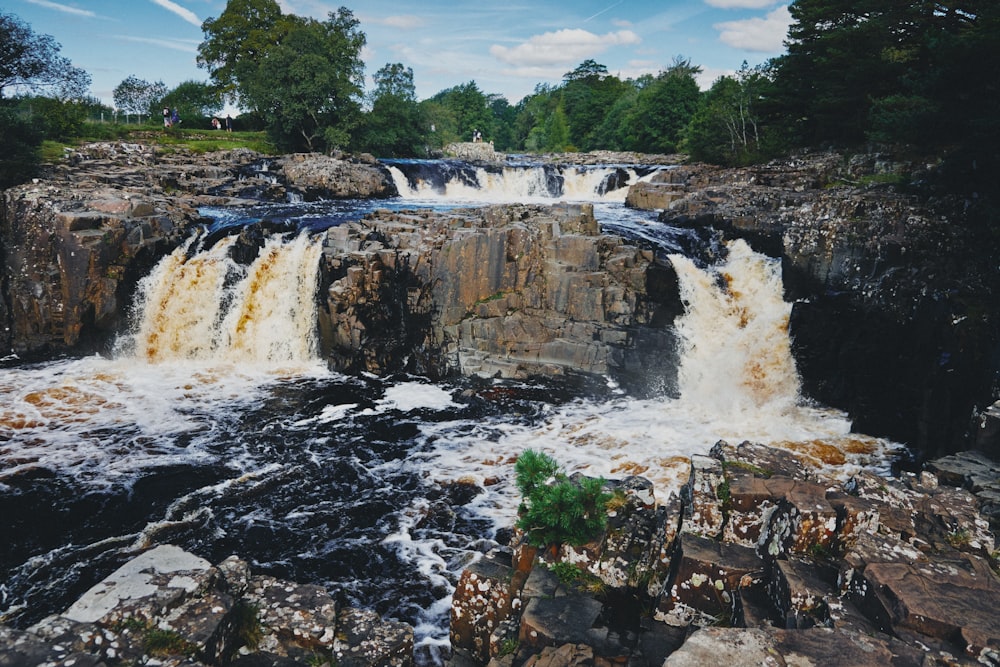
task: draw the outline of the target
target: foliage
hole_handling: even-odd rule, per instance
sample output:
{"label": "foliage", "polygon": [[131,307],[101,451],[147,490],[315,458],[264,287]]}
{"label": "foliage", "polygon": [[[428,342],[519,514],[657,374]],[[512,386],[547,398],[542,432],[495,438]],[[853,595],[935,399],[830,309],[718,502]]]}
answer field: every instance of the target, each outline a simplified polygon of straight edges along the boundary
{"label": "foliage", "polygon": [[596,537],[604,528],[607,519],[605,505],[613,496],[604,490],[604,479],[585,478],[571,479],[560,471],[557,463],[550,456],[528,449],[520,455],[515,466],[517,485],[522,494],[522,501],[519,511],[518,527],[524,530],[530,542],[538,547],[561,543],[582,544]]}
{"label": "foliage", "polygon": [[586,60],[574,70],[564,76],[561,109],[568,127],[568,141],[556,141],[552,143],[571,143],[585,151],[596,147],[595,132],[601,124],[608,110],[623,93],[626,86],[616,77],[609,75],[606,67],[591,60]]}
{"label": "foliage", "polygon": [[417,103],[412,69],[397,63],[386,65],[373,75],[376,86],[369,97],[372,108],[365,117],[357,147],[381,157],[414,157],[426,154],[423,111]]}
{"label": "foliage", "polygon": [[651,82],[639,90],[633,112],[626,117],[626,122],[630,125],[633,136],[629,144],[621,148],[649,153],[671,153],[677,151],[684,130],[694,115],[700,100],[700,92],[694,76],[700,69],[691,67],[686,61],[681,60],[672,68],[661,73]]}
{"label": "foliage", "polygon": [[606,588],[605,582],[598,577],[585,570],[578,565],[571,563],[560,561],[550,565],[549,568],[557,577],[561,583],[567,586],[572,586],[583,590],[592,594],[600,594],[605,592]]}
{"label": "foliage", "polygon": [[225,98],[237,104],[254,109],[251,100],[245,99],[246,92],[244,86],[251,80],[255,64],[267,55],[270,50],[282,42],[297,20],[293,15],[283,15],[276,0],[229,0],[220,17],[207,19],[202,26],[205,39],[198,47],[197,65],[208,70],[211,79]]}
{"label": "foliage", "polygon": [[4,88],[19,88],[32,92],[48,91],[60,100],[84,98],[92,78],[86,72],[73,66],[69,60],[58,55],[61,47],[50,35],[36,35],[28,25],[15,15],[0,13],[0,99],[4,98]]}
{"label": "foliage", "polygon": [[440,92],[429,99],[432,104],[424,107],[429,121],[434,124],[444,143],[455,141],[471,141],[474,129],[481,132],[485,141],[491,140],[494,132],[492,111],[489,105],[487,96],[480,90],[475,82],[471,81]]}
{"label": "foliage", "polygon": [[156,657],[165,657],[177,655],[193,656],[196,652],[197,647],[174,631],[155,628],[150,628],[145,631],[144,638],[144,649],[150,655]]}
{"label": "foliage", "polygon": [[0,100],[0,190],[26,181],[35,175],[40,165],[39,147],[43,137],[41,129],[29,119],[19,112],[17,108],[3,100]]}
{"label": "foliage", "polygon": [[160,105],[161,100],[167,95],[167,88],[163,82],[150,83],[131,74],[119,84],[113,91],[113,98],[116,108],[128,115],[136,115],[141,120],[144,115],[152,116]]}
{"label": "foliage", "polygon": [[762,109],[770,85],[769,70],[765,67],[749,68],[746,62],[734,76],[721,76],[704,96],[701,104],[689,123],[685,133],[684,149],[696,160],[731,166],[747,164],[765,159],[778,152],[773,141],[768,141],[772,134],[766,124]]}
{"label": "foliage", "polygon": [[158,102],[157,107],[166,107],[177,110],[179,117],[183,120],[185,127],[201,127],[207,130],[210,126],[210,118],[223,110],[223,103],[218,89],[206,83],[190,80],[182,83],[170,91]]}
{"label": "foliage", "polygon": [[[209,68],[214,82],[264,118],[270,138],[281,151],[332,149],[349,145],[352,130],[359,122],[363,69],[360,54],[366,39],[352,13],[343,7],[323,21],[292,16],[282,16],[274,3],[250,0],[233,0],[218,21],[206,21],[203,29],[208,37],[199,50],[199,61]],[[253,22],[256,16],[262,17],[260,25]],[[248,33],[240,38],[241,30]]]}

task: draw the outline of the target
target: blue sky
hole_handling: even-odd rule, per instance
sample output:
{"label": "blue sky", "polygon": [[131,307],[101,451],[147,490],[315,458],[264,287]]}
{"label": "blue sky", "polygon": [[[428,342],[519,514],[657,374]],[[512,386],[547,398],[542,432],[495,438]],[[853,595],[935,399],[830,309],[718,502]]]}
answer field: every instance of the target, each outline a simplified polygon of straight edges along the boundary
{"label": "blue sky", "polygon": [[[352,10],[368,40],[362,56],[369,76],[383,65],[398,62],[412,68],[419,99],[473,80],[483,92],[504,94],[513,105],[540,83],[559,84],[564,74],[591,58],[622,79],[661,71],[679,55],[704,68],[699,83],[706,89],[717,76],[737,70],[744,60],[753,66],[785,51],[782,44],[790,19],[786,3],[779,0],[508,0],[451,1],[347,0],[331,3],[314,0],[278,0],[283,12],[322,19],[341,5]],[[4,0],[0,11],[15,14],[31,25],[34,32],[53,36],[62,46],[61,54],[93,76],[91,93],[111,105],[113,88],[131,74],[150,82],[161,81],[171,88],[186,80],[208,81],[207,71],[195,65],[196,50],[203,37],[201,21],[222,14],[226,0]]]}

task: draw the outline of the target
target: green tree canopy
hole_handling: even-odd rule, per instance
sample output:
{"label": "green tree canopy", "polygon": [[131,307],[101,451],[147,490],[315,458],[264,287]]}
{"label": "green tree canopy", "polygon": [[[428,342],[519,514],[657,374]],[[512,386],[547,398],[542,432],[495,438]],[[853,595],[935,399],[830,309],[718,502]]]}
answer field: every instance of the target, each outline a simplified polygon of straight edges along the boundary
{"label": "green tree canopy", "polygon": [[218,91],[215,87],[203,82],[189,80],[182,83],[166,94],[159,103],[172,109],[176,108],[181,118],[186,119],[210,117],[220,112],[223,107],[222,100]]}
{"label": "green tree canopy", "polygon": [[273,48],[280,44],[296,21],[295,16],[283,15],[276,0],[229,0],[220,17],[207,19],[202,25],[204,40],[198,47],[197,65],[207,69],[212,80],[226,98],[238,104],[250,105],[241,83],[246,83],[260,60]]}
{"label": "green tree canopy", "polygon": [[701,69],[691,66],[689,61],[677,58],[673,65],[639,90],[633,111],[626,121],[631,127],[630,145],[625,145],[626,149],[649,153],[676,153],[684,131],[699,106],[701,92],[694,77]]}
{"label": "green tree canopy", "polygon": [[426,154],[425,125],[422,111],[417,102],[412,69],[396,62],[384,66],[373,75],[375,87],[368,97],[372,108],[365,117],[359,147],[382,157],[412,157]]}
{"label": "green tree canopy", "polygon": [[597,148],[595,133],[618,98],[627,91],[627,85],[616,77],[609,75],[606,67],[592,60],[586,60],[575,69],[564,76],[564,84],[562,88],[562,100],[568,126],[570,143],[577,148],[585,150]]}
{"label": "green tree canopy", "polygon": [[349,146],[352,129],[359,123],[363,78],[363,64],[359,55],[367,40],[350,10],[342,7],[322,21],[281,14],[273,0],[230,0],[220,19],[206,21],[203,25],[206,39],[199,48],[199,63],[209,68],[213,81],[263,118],[272,141],[283,150],[314,150]]}
{"label": "green tree canopy", "polygon": [[[479,88],[474,80],[437,93],[430,99],[449,111],[455,120],[455,136],[448,141],[471,141],[473,131],[478,130],[482,133],[485,140],[491,140],[493,133],[493,114],[488,102],[488,97]],[[439,121],[432,116],[431,121],[437,126]]]}

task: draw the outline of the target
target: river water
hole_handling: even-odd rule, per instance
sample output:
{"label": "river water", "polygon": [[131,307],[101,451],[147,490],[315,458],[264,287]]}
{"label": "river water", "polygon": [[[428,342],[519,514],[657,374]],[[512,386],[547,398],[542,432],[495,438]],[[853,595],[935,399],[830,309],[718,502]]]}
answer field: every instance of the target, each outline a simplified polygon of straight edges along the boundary
{"label": "river water", "polygon": [[[528,447],[552,454],[568,471],[617,478],[639,473],[655,481],[659,498],[679,489],[687,473],[686,456],[706,452],[718,439],[759,441],[801,452],[846,476],[862,467],[887,471],[896,444],[852,432],[847,416],[802,398],[786,331],[791,305],[783,301],[779,262],[754,253],[742,242],[731,243],[723,261],[710,266],[682,255],[687,232],[656,223],[653,215],[624,209],[624,189],[603,190],[610,170],[485,172],[436,170],[430,163],[392,165],[402,198],[377,202],[301,202],[232,211],[212,210],[219,228],[261,219],[290,220],[308,233],[271,238],[250,267],[231,261],[226,240],[201,253],[184,247],[162,261],[141,284],[129,331],[117,341],[114,354],[28,363],[5,358],[0,379],[0,616],[21,628],[65,608],[82,592],[151,544],[175,543],[215,563],[234,553],[249,561],[254,571],[331,588],[348,604],[366,607],[415,626],[421,664],[440,664],[447,654],[450,595],[463,567],[496,544],[497,531],[512,525],[518,500],[511,478],[516,455]],[[329,371],[317,354],[315,289],[319,252],[318,231],[378,208],[446,207],[504,201],[550,201],[557,199],[593,201],[603,229],[654,245],[677,269],[687,311],[676,323],[680,362],[675,387],[659,396],[636,398],[606,378],[521,382],[471,378],[434,383],[418,377],[347,376]],[[625,171],[631,182],[649,172]]]}

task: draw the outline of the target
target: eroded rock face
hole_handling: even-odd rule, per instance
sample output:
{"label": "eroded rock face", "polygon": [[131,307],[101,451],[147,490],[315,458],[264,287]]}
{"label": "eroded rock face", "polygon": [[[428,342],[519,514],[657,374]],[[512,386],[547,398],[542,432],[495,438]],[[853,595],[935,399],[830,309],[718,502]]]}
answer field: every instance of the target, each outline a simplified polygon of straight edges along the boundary
{"label": "eroded rock face", "polygon": [[[379,372],[405,370],[437,376],[453,372],[487,376],[524,377],[535,374],[578,372],[612,374],[642,363],[628,357],[645,353],[633,343],[636,330],[653,322],[662,308],[678,312],[676,287],[652,291],[647,287],[654,254],[600,233],[590,205],[521,206],[513,205],[454,211],[444,215],[426,211],[397,213],[381,212],[330,230],[323,250],[330,281],[326,296],[326,315],[321,316],[324,350],[337,369]],[[662,362],[664,345],[655,351],[652,344],[646,352]],[[669,331],[660,327],[661,342],[669,340]]]}
{"label": "eroded rock face", "polygon": [[212,222],[198,213],[200,206],[247,205],[263,201],[284,201],[292,193],[306,198],[383,197],[396,193],[387,172],[370,157],[291,155],[277,160],[243,149],[199,155],[156,149],[141,144],[99,143],[74,150],[43,179],[4,190],[0,208],[0,350],[24,355],[95,350],[107,344],[124,319],[136,282],[189,235],[193,227]]}

